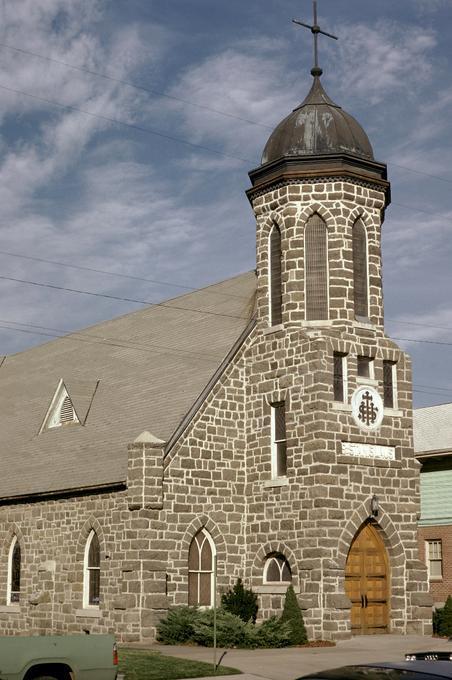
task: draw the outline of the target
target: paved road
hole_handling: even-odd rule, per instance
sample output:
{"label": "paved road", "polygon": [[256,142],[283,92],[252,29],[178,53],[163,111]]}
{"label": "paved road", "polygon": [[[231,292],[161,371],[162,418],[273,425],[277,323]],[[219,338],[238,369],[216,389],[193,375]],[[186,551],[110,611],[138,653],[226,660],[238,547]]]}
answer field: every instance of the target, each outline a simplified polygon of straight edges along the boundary
{"label": "paved road", "polygon": [[[435,649],[450,649],[452,654],[452,642],[420,636],[381,635],[383,636],[358,636],[346,641],[338,642],[336,647],[324,648],[292,648],[268,650],[230,650],[223,661],[224,665],[240,669],[247,676],[228,676],[231,678],[247,680],[293,680],[301,675],[341,665],[381,661],[403,661],[405,652]],[[152,648],[164,654],[189,659],[212,662],[212,650],[207,648],[156,645]]]}

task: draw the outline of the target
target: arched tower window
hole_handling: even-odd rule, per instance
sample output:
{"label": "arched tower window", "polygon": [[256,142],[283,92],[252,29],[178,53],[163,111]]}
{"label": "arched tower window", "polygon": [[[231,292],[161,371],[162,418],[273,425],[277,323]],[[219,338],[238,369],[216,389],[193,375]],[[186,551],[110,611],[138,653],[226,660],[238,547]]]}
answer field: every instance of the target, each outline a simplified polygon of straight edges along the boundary
{"label": "arched tower window", "polygon": [[212,538],[203,527],[194,537],[191,543],[189,551],[188,567],[189,571],[188,596],[188,604],[196,606],[212,606],[214,594],[214,561],[216,553],[215,545]]}
{"label": "arched tower window", "polygon": [[21,548],[17,536],[14,536],[11,543],[9,552],[8,561],[7,595],[7,604],[17,604],[20,600],[20,589],[21,567]]}
{"label": "arched tower window", "polygon": [[98,607],[100,602],[100,546],[97,534],[92,529],[85,544],[84,575],[84,580],[83,603],[84,608],[93,607]]}
{"label": "arched tower window", "polygon": [[281,234],[278,226],[274,223],[269,236],[269,300],[270,326],[278,325],[282,323],[282,267]]}
{"label": "arched tower window", "polygon": [[292,582],[292,573],[287,559],[281,554],[276,553],[267,556],[264,568],[264,583],[277,583],[279,584]]}
{"label": "arched tower window", "polygon": [[354,294],[354,308],[356,317],[368,317],[368,289],[367,244],[366,231],[362,220],[358,219],[355,223],[352,230],[353,250],[353,272]]}
{"label": "arched tower window", "polygon": [[305,284],[306,306],[306,320],[323,320],[328,319],[328,255],[327,228],[325,223],[321,217],[317,214],[313,214],[309,219],[306,225],[305,232]]}

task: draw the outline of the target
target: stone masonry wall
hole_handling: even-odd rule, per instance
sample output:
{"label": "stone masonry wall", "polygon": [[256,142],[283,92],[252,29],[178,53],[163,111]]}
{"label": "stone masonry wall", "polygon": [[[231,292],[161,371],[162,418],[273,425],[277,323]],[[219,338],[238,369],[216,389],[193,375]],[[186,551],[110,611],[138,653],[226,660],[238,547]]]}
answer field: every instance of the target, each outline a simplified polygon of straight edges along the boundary
{"label": "stone masonry wall", "polygon": [[[350,634],[350,604],[344,590],[345,559],[355,534],[369,516],[371,495],[376,494],[380,501],[379,528],[391,562],[391,630],[399,632],[428,631],[430,624],[428,587],[424,565],[419,562],[416,535],[416,517],[419,510],[419,469],[412,450],[411,369],[408,357],[384,336],[381,278],[380,218],[384,203],[384,193],[350,182],[323,182],[284,186],[254,199],[258,229],[257,258],[259,324],[246,363],[248,505],[247,546],[253,586],[262,583],[263,543],[267,543],[267,553],[277,545],[293,566],[308,627],[313,637],[342,638]],[[328,227],[330,318],[327,322],[306,322],[304,314],[304,224],[315,211],[321,215]],[[357,385],[369,384],[383,394],[383,359],[397,362],[397,408],[386,410],[382,425],[376,433],[362,432],[351,416],[350,398]],[[352,226],[359,216],[366,227],[369,255],[369,323],[355,321],[353,301]],[[283,324],[272,329],[268,325],[268,235],[273,224],[278,224],[282,237]],[[270,404],[285,400],[288,455],[288,478],[272,482],[270,456]],[[350,457],[342,454],[342,441],[396,447],[395,461]],[[333,401],[333,355],[335,351],[347,355],[347,395],[344,403]],[[374,358],[374,378],[365,379],[357,377],[357,354]],[[267,595],[268,615],[279,601],[276,595]]]}
{"label": "stone masonry wall", "polygon": [[[166,555],[156,541],[159,528],[158,511],[150,510],[129,511],[126,491],[97,494],[0,507],[1,544],[0,595],[0,634],[23,634],[80,633],[85,630],[95,633],[115,633],[120,641],[130,642],[153,637],[155,616],[160,617],[166,607],[165,585]],[[91,529],[95,530],[99,538],[101,549],[101,601],[99,609],[83,609],[83,569],[85,544]],[[14,533],[19,537],[22,553],[20,605],[6,606],[7,563],[9,547]]]}
{"label": "stone masonry wall", "polygon": [[247,340],[232,364],[227,369],[208,397],[184,434],[165,460],[164,509],[161,515],[169,545],[168,556],[168,568],[169,572],[168,591],[169,601],[171,605],[188,604],[188,549],[195,534],[202,526],[207,529],[215,542],[218,562],[218,593],[234,584],[237,578],[244,575],[245,559],[245,528],[247,513],[245,490],[246,481],[245,468],[245,444],[244,435],[247,412],[245,401],[243,353],[250,340]]}
{"label": "stone masonry wall", "polygon": [[[369,517],[371,495],[378,495],[381,511],[373,521],[387,548],[391,571],[391,631],[428,633],[430,622],[429,600],[425,566],[417,559],[416,516],[419,510],[419,468],[412,451],[411,368],[409,358],[384,335],[381,278],[380,219],[384,201],[382,192],[353,182],[321,182],[281,187],[254,200],[257,223],[258,323],[171,451],[163,458],[163,444],[146,432],[128,448],[129,489],[0,507],[1,546],[0,575],[0,601],[6,602],[7,553],[14,533],[20,538],[23,560],[20,607],[0,606],[0,633],[114,632],[122,642],[154,638],[156,623],[169,606],[188,602],[188,551],[192,538],[201,527],[208,529],[217,549],[219,592],[232,585],[239,575],[259,593],[262,617],[280,613],[285,587],[263,583],[263,570],[268,554],[282,552],[291,566],[293,582],[303,608],[310,638],[338,638],[350,636],[350,603],[344,591],[344,566],[353,537]],[[330,321],[304,322],[304,223],[317,210],[328,226]],[[383,359],[397,362],[397,404],[386,411],[382,426],[374,433],[364,433],[351,417],[350,396],[363,381],[382,393]],[[365,224],[368,238],[370,296],[369,323],[354,320],[351,228],[359,216]],[[274,221],[281,230],[283,258],[283,324],[268,328],[268,234]],[[82,610],[84,545],[92,527],[97,531],[101,545],[101,604],[99,610]],[[286,478],[271,479],[270,407],[283,399],[286,404],[288,469]],[[342,450],[343,441],[396,447],[395,461],[345,456]],[[333,352],[347,354],[347,394],[343,403],[333,400]],[[357,354],[374,358],[374,378],[364,380],[357,376]]]}

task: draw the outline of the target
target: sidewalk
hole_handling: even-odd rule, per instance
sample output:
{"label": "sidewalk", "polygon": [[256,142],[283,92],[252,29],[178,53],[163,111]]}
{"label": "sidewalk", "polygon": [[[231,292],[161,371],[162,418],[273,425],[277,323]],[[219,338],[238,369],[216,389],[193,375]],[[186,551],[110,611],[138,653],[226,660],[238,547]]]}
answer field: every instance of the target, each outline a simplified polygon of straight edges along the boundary
{"label": "sidewalk", "polygon": [[[406,652],[415,651],[440,650],[446,649],[452,651],[452,642],[443,639],[414,635],[405,636],[393,635],[382,635],[380,636],[358,636],[346,641],[338,642],[336,647],[318,648],[297,648],[249,650],[229,650],[221,664],[241,670],[246,675],[223,676],[223,680],[288,680],[292,680],[306,674],[344,665],[386,661],[403,661]],[[170,646],[156,645],[152,648],[166,655],[208,662],[213,662],[213,649],[194,647]]]}

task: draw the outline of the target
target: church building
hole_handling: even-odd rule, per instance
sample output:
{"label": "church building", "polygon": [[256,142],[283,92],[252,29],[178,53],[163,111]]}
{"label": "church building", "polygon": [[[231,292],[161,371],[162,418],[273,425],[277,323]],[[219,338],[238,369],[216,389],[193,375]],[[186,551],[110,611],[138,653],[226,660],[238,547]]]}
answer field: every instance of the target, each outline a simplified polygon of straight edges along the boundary
{"label": "church building", "polygon": [[256,221],[256,271],[248,273],[0,359],[0,432],[2,471],[0,482],[0,634],[114,632],[120,642],[154,640],[156,624],[172,605],[209,605],[239,577],[259,595],[260,618],[280,613],[288,584],[294,585],[311,639],[344,639],[355,633],[431,633],[431,599],[426,568],[418,556],[419,466],[413,451],[411,364],[408,357],[385,333],[382,289],[381,230],[390,195],[386,164],[376,161],[368,137],[356,120],[328,97],[321,83],[321,69],[316,65],[308,97],[277,126],[266,143],[260,166],[251,171],[247,193]]}

